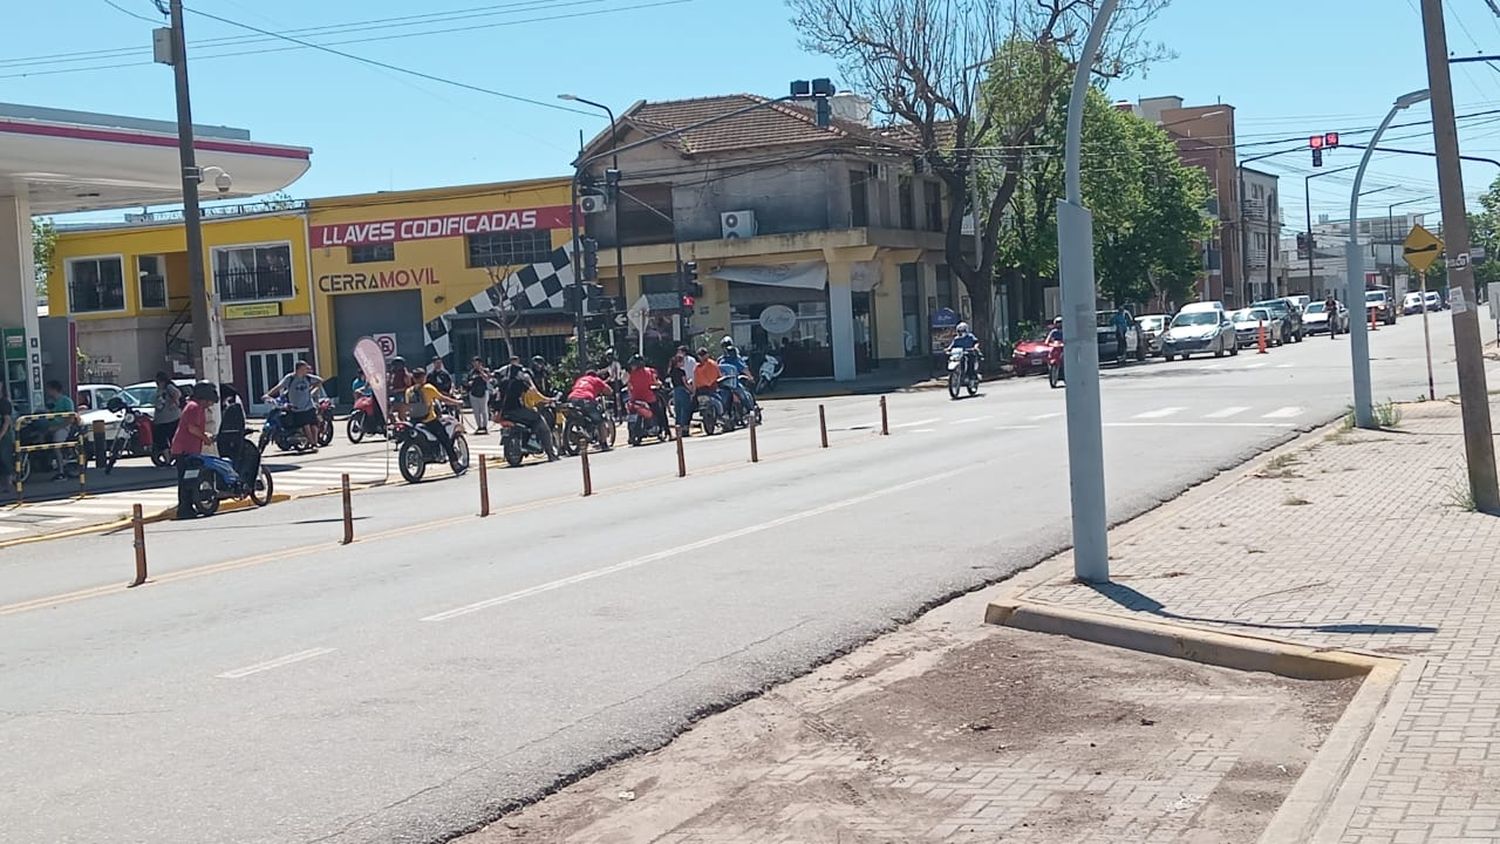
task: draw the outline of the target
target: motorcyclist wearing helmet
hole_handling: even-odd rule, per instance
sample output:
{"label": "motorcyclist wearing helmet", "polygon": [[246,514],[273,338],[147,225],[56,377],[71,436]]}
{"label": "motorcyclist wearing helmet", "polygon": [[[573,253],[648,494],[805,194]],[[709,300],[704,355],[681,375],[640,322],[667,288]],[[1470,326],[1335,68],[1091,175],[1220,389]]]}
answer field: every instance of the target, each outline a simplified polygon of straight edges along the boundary
{"label": "motorcyclist wearing helmet", "polygon": [[721,342],[722,353],[718,361],[721,375],[733,375],[731,386],[732,392],[745,408],[747,412],[753,414],[757,408],[754,398],[744,384],[749,376],[749,366],[739,354],[732,339],[726,336]]}
{"label": "motorcyclist wearing helmet", "polygon": [[968,322],[960,322],[956,327],[956,333],[946,350],[950,352],[956,349],[963,350],[965,354],[964,361],[968,371],[964,374],[972,375],[982,357],[982,353],[979,348],[979,339],[971,332]]}
{"label": "motorcyclist wearing helmet", "polygon": [[1063,321],[1061,316],[1057,316],[1051,323],[1051,327],[1046,336],[1045,341],[1048,343],[1063,343]]}
{"label": "motorcyclist wearing helmet", "polygon": [[497,419],[525,426],[531,430],[541,444],[549,462],[558,460],[550,426],[536,407],[545,405],[545,398],[536,391],[530,370],[521,364],[519,357],[513,355],[508,365],[496,374],[497,387],[490,399],[490,409]]}
{"label": "motorcyclist wearing helmet", "polygon": [[[596,370],[589,370],[575,381],[568,395],[568,399],[594,429],[602,431],[605,420],[598,403],[601,399],[606,400],[611,399],[615,394],[614,390],[600,375]],[[608,442],[601,442],[600,451],[609,451]]]}
{"label": "motorcyclist wearing helmet", "polygon": [[551,379],[547,359],[539,354],[530,359],[530,372],[533,386],[537,391],[550,398],[555,394],[551,392]]}

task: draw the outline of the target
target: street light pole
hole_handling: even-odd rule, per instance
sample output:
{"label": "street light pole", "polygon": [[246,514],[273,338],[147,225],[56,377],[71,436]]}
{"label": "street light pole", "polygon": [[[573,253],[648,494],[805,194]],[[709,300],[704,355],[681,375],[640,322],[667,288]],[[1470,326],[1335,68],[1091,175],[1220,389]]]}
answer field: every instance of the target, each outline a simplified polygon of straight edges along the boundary
{"label": "street light pole", "polygon": [[1065,151],[1066,196],[1057,205],[1059,271],[1064,317],[1064,361],[1074,564],[1076,578],[1087,583],[1109,582],[1108,546],[1099,380],[1098,343],[1095,315],[1096,295],[1091,212],[1083,205],[1081,191],[1081,140],[1083,113],[1092,70],[1105,31],[1117,5],[1117,0],[1103,0],[1095,17],[1076,68],[1068,111]]}
{"label": "street light pole", "polygon": [[1305,211],[1307,223],[1308,249],[1308,295],[1313,294],[1312,281],[1314,273],[1315,239],[1313,232],[1313,222],[1311,214],[1310,191],[1310,181],[1316,177],[1331,175],[1349,170],[1356,169],[1358,165],[1349,165],[1349,166],[1328,170],[1321,170],[1310,174],[1304,178],[1304,189]]}
{"label": "street light pole", "polygon": [[196,163],[182,0],[169,0],[167,12],[170,19],[170,63],[174,69],[177,123],[183,199],[183,211],[193,332],[196,355],[195,367],[200,379],[217,379],[217,372],[210,374],[206,368],[205,351],[213,342],[208,298],[198,189],[202,175]]}
{"label": "street light pole", "polygon": [[1356,317],[1350,321],[1351,360],[1355,423],[1360,428],[1377,428],[1374,418],[1369,355],[1368,324],[1364,318],[1365,289],[1363,257],[1359,244],[1358,206],[1363,177],[1380,138],[1401,111],[1429,99],[1427,89],[1406,94],[1396,100],[1369,141],[1355,175],[1351,190],[1349,224],[1349,236],[1346,247],[1347,278],[1346,293],[1349,308]]}
{"label": "street light pole", "polygon": [[1442,2],[1438,0],[1421,0],[1427,67],[1432,99],[1432,114],[1448,278],[1465,447],[1471,497],[1477,510],[1492,514],[1500,513],[1500,486],[1497,481],[1491,420],[1473,274],[1469,258],[1470,244]]}

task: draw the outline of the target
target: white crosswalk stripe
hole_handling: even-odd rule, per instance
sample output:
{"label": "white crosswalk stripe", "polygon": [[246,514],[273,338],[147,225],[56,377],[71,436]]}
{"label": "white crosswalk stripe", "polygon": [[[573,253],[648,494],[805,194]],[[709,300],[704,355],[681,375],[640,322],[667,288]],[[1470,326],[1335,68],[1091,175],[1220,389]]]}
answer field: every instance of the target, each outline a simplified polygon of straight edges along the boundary
{"label": "white crosswalk stripe", "polygon": [[1140,419],[1157,419],[1164,418],[1178,414],[1186,409],[1182,407],[1168,407],[1145,412],[1137,414],[1131,418]]}
{"label": "white crosswalk stripe", "polygon": [[1061,412],[1050,412],[1029,417],[1027,421],[1042,421],[1061,417],[1065,414]]}
{"label": "white crosswalk stripe", "polygon": [[1206,414],[1204,418],[1211,419],[1223,419],[1232,417],[1243,413],[1252,409],[1248,407],[1236,406],[1223,408]]}
{"label": "white crosswalk stripe", "polygon": [[1268,364],[1261,362],[1263,363],[1253,363],[1240,367],[1241,369],[1248,370],[1252,370],[1262,368]]}
{"label": "white crosswalk stripe", "polygon": [[1260,418],[1271,419],[1282,419],[1293,418],[1299,416],[1304,412],[1304,408],[1293,406],[1286,406],[1265,414]]}

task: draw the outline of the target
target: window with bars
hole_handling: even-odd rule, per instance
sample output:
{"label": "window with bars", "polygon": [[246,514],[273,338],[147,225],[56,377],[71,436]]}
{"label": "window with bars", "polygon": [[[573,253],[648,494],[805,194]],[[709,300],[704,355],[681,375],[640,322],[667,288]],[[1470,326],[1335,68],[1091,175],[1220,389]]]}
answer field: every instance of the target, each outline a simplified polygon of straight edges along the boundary
{"label": "window with bars", "polygon": [[137,257],[140,305],[140,309],[165,309],[167,305],[167,288],[164,261],[161,255],[143,255]]}
{"label": "window with bars", "polygon": [[550,230],[532,230],[528,231],[487,233],[467,236],[468,267],[512,267],[549,261],[553,250]]}
{"label": "window with bars", "polygon": [[120,257],[74,259],[67,262],[67,282],[70,313],[81,313],[119,311],[125,310],[125,297],[122,264]]}
{"label": "window with bars", "polygon": [[214,250],[215,284],[221,301],[227,303],[290,299],[294,294],[290,244],[278,244],[228,247]]}
{"label": "window with bars", "polygon": [[395,243],[373,243],[348,247],[348,259],[350,264],[361,263],[389,262],[395,260]]}

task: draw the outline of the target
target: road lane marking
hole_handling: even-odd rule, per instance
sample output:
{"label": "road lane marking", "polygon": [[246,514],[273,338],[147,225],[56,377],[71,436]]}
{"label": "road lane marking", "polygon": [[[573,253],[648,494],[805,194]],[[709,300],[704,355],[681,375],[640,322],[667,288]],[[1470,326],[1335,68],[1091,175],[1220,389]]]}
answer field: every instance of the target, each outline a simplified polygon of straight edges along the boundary
{"label": "road lane marking", "polygon": [[1182,407],[1167,407],[1159,409],[1140,413],[1133,416],[1134,419],[1156,419],[1163,418],[1177,414],[1186,409]]}
{"label": "road lane marking", "polygon": [[1209,419],[1223,419],[1238,415],[1250,410],[1252,408],[1240,406],[1234,406],[1225,408],[1206,414],[1204,418]]}
{"label": "road lane marking", "polygon": [[907,428],[928,425],[940,421],[938,418],[934,417],[899,424],[891,426],[893,428]]}
{"label": "road lane marking", "polygon": [[936,429],[932,428],[919,428],[911,431],[911,433],[932,433],[936,432]]}
{"label": "road lane marking", "polygon": [[1295,364],[1279,364],[1274,368],[1281,369],[1286,369],[1293,368]]}
{"label": "road lane marking", "polygon": [[1303,413],[1303,408],[1294,406],[1286,406],[1265,414],[1260,418],[1269,419],[1284,419],[1297,417]]}
{"label": "road lane marking", "polygon": [[797,522],[856,506],[890,495],[947,480],[980,464],[972,464],[966,467],[928,476],[822,506],[713,536],[699,541],[662,550],[605,567],[584,572],[421,618],[421,622],[440,622],[449,620],[612,575],[697,551]]}
{"label": "road lane marking", "polygon": [[1103,423],[1103,427],[1126,427],[1201,428],[1226,427],[1259,428],[1295,428],[1295,424],[1289,423],[1261,422],[1209,422],[1205,421],[1197,422],[1111,422]]}
{"label": "road lane marking", "polygon": [[993,427],[995,431],[1037,430],[1042,426],[1036,425],[1002,425]]}
{"label": "road lane marking", "polygon": [[1264,367],[1267,364],[1263,363],[1253,363],[1240,367],[1240,368],[1244,370],[1252,370]]}
{"label": "road lane marking", "polygon": [[963,425],[986,421],[994,417],[990,415],[985,415],[983,416],[971,417],[954,421],[952,425]]}
{"label": "road lane marking", "polygon": [[216,675],[219,679],[238,679],[290,665],[332,653],[337,649],[320,647],[299,652]]}
{"label": "road lane marking", "polygon": [[1052,412],[1033,416],[1028,418],[1028,421],[1043,421],[1061,417],[1065,414],[1062,412]]}

